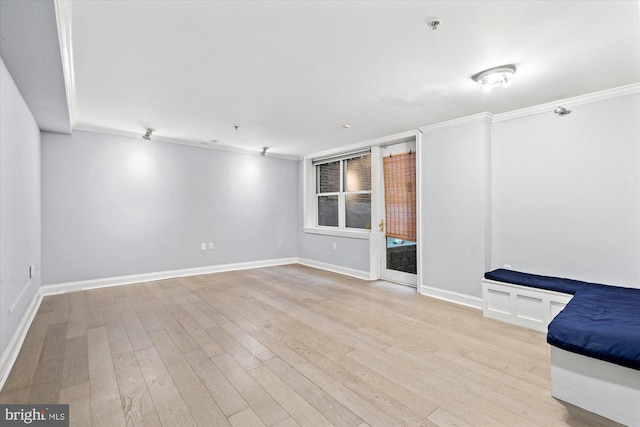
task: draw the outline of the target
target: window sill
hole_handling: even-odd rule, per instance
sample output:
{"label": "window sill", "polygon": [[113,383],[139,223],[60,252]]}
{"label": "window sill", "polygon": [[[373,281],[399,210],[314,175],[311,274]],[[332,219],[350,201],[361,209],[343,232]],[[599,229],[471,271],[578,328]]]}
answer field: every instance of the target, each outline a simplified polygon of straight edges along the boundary
{"label": "window sill", "polygon": [[314,227],[304,227],[304,233],[326,235],[351,238],[370,240],[371,232],[372,231],[368,230],[359,231],[351,230],[335,229]]}

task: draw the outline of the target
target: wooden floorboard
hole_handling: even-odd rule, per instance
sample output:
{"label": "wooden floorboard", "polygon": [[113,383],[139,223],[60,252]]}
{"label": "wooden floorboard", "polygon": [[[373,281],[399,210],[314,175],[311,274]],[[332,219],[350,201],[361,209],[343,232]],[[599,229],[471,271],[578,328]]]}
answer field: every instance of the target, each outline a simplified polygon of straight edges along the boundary
{"label": "wooden floorboard", "polygon": [[88,361],[91,404],[91,418],[93,426],[105,426],[124,425],[125,422],[120,392],[117,382],[108,335],[105,326],[87,330]]}
{"label": "wooden floorboard", "polygon": [[127,339],[111,345],[111,349],[115,370],[120,392],[120,396],[124,414],[127,425],[134,426],[152,426],[161,424],[158,416],[148,388],[137,361],[134,351],[131,344]]}
{"label": "wooden floorboard", "polygon": [[544,334],[483,318],[480,311],[418,295],[413,289],[381,281],[369,282],[303,266],[291,265],[156,281],[45,297],[31,326],[15,364],[0,395],[0,403],[69,403],[71,426],[279,426],[567,426],[615,426],[613,422],[550,397],[550,353]]}

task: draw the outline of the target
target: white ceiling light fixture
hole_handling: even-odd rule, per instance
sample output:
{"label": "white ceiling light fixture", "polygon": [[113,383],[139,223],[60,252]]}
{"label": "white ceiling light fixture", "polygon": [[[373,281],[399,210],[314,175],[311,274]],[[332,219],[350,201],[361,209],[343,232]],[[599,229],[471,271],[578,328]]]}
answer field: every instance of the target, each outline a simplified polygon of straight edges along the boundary
{"label": "white ceiling light fixture", "polygon": [[500,87],[508,85],[509,82],[517,70],[514,64],[507,64],[482,71],[472,76],[471,78],[487,88]]}
{"label": "white ceiling light fixture", "polygon": [[147,128],[144,135],[141,137],[146,140],[151,140],[151,136],[155,129]]}

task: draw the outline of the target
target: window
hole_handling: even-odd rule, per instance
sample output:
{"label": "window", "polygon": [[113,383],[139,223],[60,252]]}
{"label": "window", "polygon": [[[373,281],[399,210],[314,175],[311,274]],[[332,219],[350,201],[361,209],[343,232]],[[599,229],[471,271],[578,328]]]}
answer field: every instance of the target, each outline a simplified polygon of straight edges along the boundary
{"label": "window", "polygon": [[367,152],[321,161],[315,161],[316,174],[317,226],[326,227],[335,227],[341,229],[371,229],[371,154]]}

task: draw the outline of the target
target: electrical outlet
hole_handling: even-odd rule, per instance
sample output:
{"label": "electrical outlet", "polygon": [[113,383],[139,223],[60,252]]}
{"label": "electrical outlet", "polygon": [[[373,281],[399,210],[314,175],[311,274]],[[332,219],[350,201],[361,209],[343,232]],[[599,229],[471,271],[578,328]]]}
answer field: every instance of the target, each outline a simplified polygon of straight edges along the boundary
{"label": "electrical outlet", "polygon": [[30,265],[29,268],[29,278],[31,278],[35,277],[36,273],[36,266],[34,265]]}
{"label": "electrical outlet", "polygon": [[337,249],[337,245],[334,241],[333,245],[333,249],[336,250]]}
{"label": "electrical outlet", "polygon": [[201,249],[202,251],[206,251],[207,249],[207,245],[206,243],[202,243],[201,245]]}
{"label": "electrical outlet", "polygon": [[212,250],[214,247],[213,242],[209,242],[208,246],[209,250]]}

